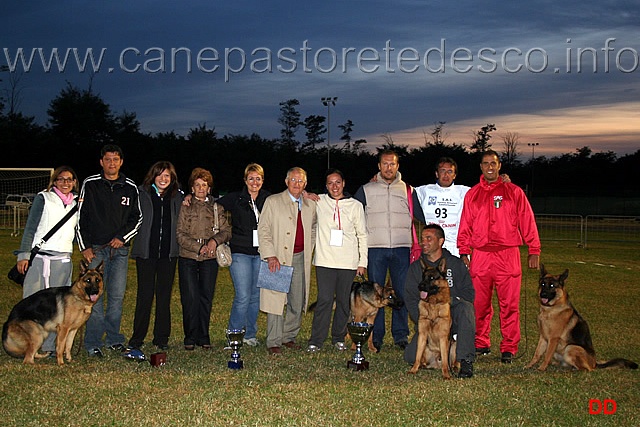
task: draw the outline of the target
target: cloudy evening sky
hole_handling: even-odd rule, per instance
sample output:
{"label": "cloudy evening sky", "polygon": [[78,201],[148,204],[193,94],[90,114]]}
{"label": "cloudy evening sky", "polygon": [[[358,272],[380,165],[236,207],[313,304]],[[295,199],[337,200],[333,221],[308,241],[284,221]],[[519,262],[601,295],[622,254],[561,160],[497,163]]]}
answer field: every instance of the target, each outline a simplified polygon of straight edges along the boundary
{"label": "cloudy evening sky", "polygon": [[[82,72],[71,49],[76,48],[81,63],[90,47],[100,68],[93,78],[93,89],[118,113],[135,111],[145,133],[172,131],[184,135],[199,124],[215,127],[219,135],[256,133],[267,138],[279,138],[279,101],[298,98],[300,115],[328,115],[319,98],[337,95],[338,101],[331,109],[331,140],[338,138],[337,125],[352,119],[355,138],[366,138],[372,146],[381,145],[385,133],[398,144],[421,145],[437,121],[446,121],[447,142],[470,144],[473,131],[488,123],[496,123],[494,148],[501,149],[500,134],[518,132],[523,156],[530,156],[528,142],[537,142],[536,154],[554,155],[587,145],[595,151],[633,152],[640,148],[640,5],[637,1],[471,1],[437,2],[401,0],[389,1],[214,1],[135,1],[129,2],[47,1],[5,2],[0,8],[0,63],[23,73],[20,111],[46,124],[48,103],[69,83],[87,89],[90,65]],[[49,63],[54,47],[62,58],[69,52],[65,69]],[[0,74],[6,90],[7,73]]]}

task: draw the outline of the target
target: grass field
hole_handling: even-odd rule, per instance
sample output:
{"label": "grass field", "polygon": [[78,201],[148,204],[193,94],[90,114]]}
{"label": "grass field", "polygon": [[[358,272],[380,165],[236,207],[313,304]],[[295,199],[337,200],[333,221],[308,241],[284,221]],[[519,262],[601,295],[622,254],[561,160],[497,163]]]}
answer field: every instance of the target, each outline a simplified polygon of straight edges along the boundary
{"label": "grass field", "polygon": [[[233,291],[227,268],[220,271],[211,322],[214,351],[185,352],[182,348],[181,306],[176,282],[172,307],[173,329],[167,365],[158,368],[128,360],[109,352],[104,359],[89,358],[81,351],[71,363],[59,368],[51,358],[30,367],[0,352],[0,426],[105,426],[161,426],[188,425],[221,426],[275,426],[337,425],[410,426],[424,425],[483,426],[576,426],[591,425],[640,426],[640,371],[608,370],[589,373],[565,371],[553,366],[545,374],[525,369],[537,342],[536,319],[538,308],[535,296],[538,272],[525,271],[521,303],[523,336],[519,357],[511,366],[499,363],[499,331],[494,321],[492,354],[477,360],[473,379],[443,381],[439,372],[422,370],[415,376],[407,375],[408,367],[388,336],[380,355],[364,352],[371,365],[369,372],[355,372],[345,369],[352,352],[338,353],[327,344],[319,354],[285,350],[280,358],[269,357],[263,345],[241,350],[246,369],[234,372],[226,368],[229,352],[222,350]],[[589,321],[598,359],[624,357],[640,362],[640,334],[638,327],[640,300],[640,258],[638,245],[604,244],[584,250],[564,242],[543,242],[542,260],[552,274],[569,267],[568,291],[576,308]],[[10,253],[19,246],[19,237],[10,237],[10,231],[0,230],[0,319],[4,322],[12,306],[21,298],[21,289],[4,276],[16,259]],[[136,290],[135,265],[131,263],[121,331],[128,337],[131,333]],[[589,415],[590,399],[611,399],[617,403],[615,415]],[[305,315],[298,341],[305,345],[310,333],[311,315]],[[264,343],[266,317],[261,313],[259,339]],[[149,355],[155,349],[149,344],[142,349]],[[312,301],[316,298],[312,283]]]}

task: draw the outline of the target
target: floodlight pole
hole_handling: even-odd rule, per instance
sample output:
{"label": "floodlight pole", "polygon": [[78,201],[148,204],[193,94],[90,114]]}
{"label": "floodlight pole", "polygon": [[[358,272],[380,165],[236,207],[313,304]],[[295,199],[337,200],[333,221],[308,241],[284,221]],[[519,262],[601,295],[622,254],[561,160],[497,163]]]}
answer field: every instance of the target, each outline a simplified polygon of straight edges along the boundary
{"label": "floodlight pole", "polygon": [[338,97],[322,97],[321,100],[322,104],[327,107],[327,135],[328,133],[327,140],[327,169],[331,168],[330,167],[330,148],[331,150],[330,143],[331,142],[330,135],[330,107],[335,106],[338,99]]}
{"label": "floodlight pole", "polygon": [[535,147],[541,145],[538,143],[528,143],[526,144],[532,148],[531,167],[531,188],[529,194],[531,198],[533,194],[534,180],[534,165],[535,151]]}

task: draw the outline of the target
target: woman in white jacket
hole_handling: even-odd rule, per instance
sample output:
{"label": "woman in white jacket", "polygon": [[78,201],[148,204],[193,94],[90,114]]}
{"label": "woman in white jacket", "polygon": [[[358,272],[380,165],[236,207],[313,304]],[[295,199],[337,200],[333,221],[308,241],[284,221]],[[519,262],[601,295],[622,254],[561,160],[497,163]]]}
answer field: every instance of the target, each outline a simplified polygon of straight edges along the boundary
{"label": "woman in white jacket", "polygon": [[[71,286],[72,264],[71,259],[75,229],[77,222],[77,214],[68,219],[63,226],[43,244],[29,267],[29,260],[32,248],[41,242],[42,238],[76,205],[75,195],[78,189],[77,175],[71,167],[62,166],[55,169],[52,175],[47,189],[37,194],[30,209],[20,247],[17,253],[17,268],[22,273],[26,273],[23,285],[23,299],[42,289],[52,287]],[[44,352],[55,352],[55,333],[51,333],[40,348]]]}
{"label": "woman in white jacket", "polygon": [[320,195],[316,208],[317,216],[317,228],[314,261],[318,289],[317,304],[314,311],[311,336],[306,351],[311,353],[319,351],[328,334],[334,300],[336,304],[331,331],[332,345],[339,351],[347,350],[344,341],[347,330],[346,326],[349,320],[350,306],[350,289],[356,275],[365,275],[367,266],[367,236],[364,209],[361,203],[344,192],[345,182],[343,173],[336,169],[330,169],[326,174],[326,187],[329,193]]}

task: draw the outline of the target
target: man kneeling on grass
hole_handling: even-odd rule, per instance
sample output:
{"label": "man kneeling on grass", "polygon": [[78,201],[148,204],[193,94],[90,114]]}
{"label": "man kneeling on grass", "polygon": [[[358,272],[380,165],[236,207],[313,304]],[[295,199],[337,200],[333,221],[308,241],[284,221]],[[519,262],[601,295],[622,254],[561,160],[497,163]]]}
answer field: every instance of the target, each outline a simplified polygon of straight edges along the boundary
{"label": "man kneeling on grass", "polygon": [[[429,224],[424,227],[421,236],[421,243],[423,251],[421,258],[428,266],[436,267],[443,257],[446,261],[446,279],[449,283],[451,298],[452,333],[457,342],[456,359],[460,364],[459,378],[469,378],[473,376],[473,363],[475,359],[475,318],[474,305],[475,293],[469,273],[461,259],[451,254],[448,250],[443,248],[445,237],[443,229],[437,224]],[[409,316],[415,323],[415,333],[410,343],[404,351],[404,360],[412,366],[415,361],[418,337],[418,328],[420,293],[418,286],[422,279],[422,267],[419,259],[410,265],[405,284],[405,302]]]}

